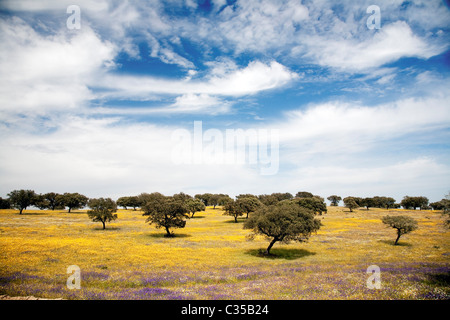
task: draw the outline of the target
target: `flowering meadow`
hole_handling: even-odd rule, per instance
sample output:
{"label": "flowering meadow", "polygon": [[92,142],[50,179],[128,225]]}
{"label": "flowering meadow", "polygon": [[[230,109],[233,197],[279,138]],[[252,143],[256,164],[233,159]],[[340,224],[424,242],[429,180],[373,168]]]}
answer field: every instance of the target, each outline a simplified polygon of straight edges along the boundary
{"label": "flowering meadow", "polygon": [[[230,216],[224,216],[221,207],[207,207],[206,212],[198,212],[193,219],[188,219],[184,229],[174,229],[175,238],[164,238],[164,231],[145,223],[145,218],[139,210],[118,210],[118,219],[106,225],[103,231],[101,224],[92,222],[83,210],[73,212],[28,210],[20,216],[16,210],[0,210],[0,295],[71,299],[277,299],[450,299],[450,231],[444,227],[442,215],[436,211],[411,211],[400,209],[359,209],[352,212],[342,207],[328,207],[328,213],[316,216],[322,223],[320,230],[305,243],[275,244],[269,257],[260,253],[268,246],[268,240],[257,236],[252,242],[248,238],[249,230],[242,229],[245,218],[239,218],[237,224]],[[410,216],[418,221],[418,229],[402,237],[398,245],[394,246],[396,232],[382,223],[380,218],[388,214]],[[380,267],[381,289],[370,289],[367,285],[368,277],[367,268],[373,265]],[[72,265],[80,267],[81,289],[69,289],[67,268]]]}

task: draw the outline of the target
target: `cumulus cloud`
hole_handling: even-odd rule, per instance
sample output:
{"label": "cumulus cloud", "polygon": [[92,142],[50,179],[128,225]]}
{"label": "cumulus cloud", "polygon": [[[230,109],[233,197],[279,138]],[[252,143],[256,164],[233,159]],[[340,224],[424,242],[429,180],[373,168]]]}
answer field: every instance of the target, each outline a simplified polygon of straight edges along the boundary
{"label": "cumulus cloud", "polygon": [[[117,46],[100,38],[88,25],[73,33],[64,30],[52,35],[42,35],[35,31],[29,24],[17,17],[1,19],[0,23],[3,31],[1,35],[2,45],[0,49],[1,93],[2,110],[32,110],[37,113],[44,113],[50,110],[65,110],[83,107],[89,101],[98,98],[123,98],[135,100],[155,99],[155,95],[171,95],[180,96],[180,100],[165,110],[169,112],[179,111],[183,113],[191,111],[196,112],[207,107],[211,113],[224,113],[230,110],[229,104],[211,96],[240,96],[282,87],[297,79],[298,75],[282,65],[274,61],[266,64],[259,61],[253,61],[247,67],[239,68],[235,65],[232,69],[229,62],[225,72],[217,65],[202,79],[191,79],[195,72],[191,69],[188,78],[179,80],[175,79],[164,79],[147,76],[137,76],[113,74],[109,72],[114,66],[114,59],[118,52]],[[167,63],[175,63],[187,68],[194,67],[190,62],[168,50],[158,49],[155,55],[164,54]]]}
{"label": "cumulus cloud", "polygon": [[41,35],[19,18],[15,17],[8,19],[0,19],[0,27],[2,31],[0,38],[2,45],[0,49],[0,102],[3,110],[8,110],[18,112],[27,110],[39,113],[54,109],[60,109],[77,108],[93,97],[88,85],[90,79],[113,66],[116,49],[113,44],[102,41],[94,31],[87,27],[73,34],[63,32],[46,36]]}

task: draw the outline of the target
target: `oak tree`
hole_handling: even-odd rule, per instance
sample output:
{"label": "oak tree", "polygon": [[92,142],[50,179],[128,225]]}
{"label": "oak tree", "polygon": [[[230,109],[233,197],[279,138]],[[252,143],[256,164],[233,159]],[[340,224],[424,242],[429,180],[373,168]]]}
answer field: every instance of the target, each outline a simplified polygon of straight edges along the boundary
{"label": "oak tree", "polygon": [[114,213],[117,211],[117,205],[112,199],[108,198],[100,198],[98,199],[90,199],[87,204],[91,210],[88,210],[87,213],[90,219],[94,222],[102,222],[103,226],[103,231],[106,227],[104,223],[112,221],[117,219],[117,214]]}
{"label": "oak tree", "polygon": [[223,207],[224,212],[223,215],[228,215],[234,217],[234,221],[237,223],[238,222],[237,218],[241,216],[243,216],[244,212],[243,208],[234,200],[232,200],[225,204]]}
{"label": "oak tree", "polygon": [[236,205],[241,207],[243,213],[246,213],[246,218],[248,218],[249,213],[254,212],[258,207],[262,205],[262,204],[256,196],[241,196],[243,197],[239,197],[236,201]]}
{"label": "oak tree", "polygon": [[34,204],[37,195],[36,194],[33,190],[26,190],[23,189],[19,190],[14,190],[9,193],[8,194],[8,199],[11,206],[19,210],[19,214],[22,214],[23,210],[30,206]]}
{"label": "oak tree", "polygon": [[321,225],[320,221],[315,219],[313,211],[303,207],[299,206],[294,202],[290,201],[283,201],[275,205],[267,206],[261,206],[248,218],[244,224],[244,229],[252,229],[250,239],[258,235],[264,235],[270,242],[265,252],[268,256],[272,247],[276,242],[288,243],[291,241],[306,242],[311,234],[318,231]]}
{"label": "oak tree", "polygon": [[206,208],[203,202],[199,199],[198,199],[193,198],[189,199],[185,202],[188,212],[191,212],[191,218],[193,218],[195,213],[201,211],[205,211],[205,207]]}
{"label": "oak tree", "polygon": [[70,213],[72,209],[79,209],[84,207],[87,205],[89,198],[81,194],[77,193],[64,193],[64,194],[57,197],[59,202],[60,201],[66,207],[68,207],[68,212]]}
{"label": "oak tree", "polygon": [[399,240],[402,235],[409,233],[417,229],[418,225],[416,220],[410,217],[406,216],[388,216],[390,215],[382,217],[382,222],[392,228],[397,229],[397,237],[395,241],[394,245],[397,245]]}
{"label": "oak tree", "polygon": [[339,196],[335,195],[332,195],[327,198],[327,201],[328,199],[331,203],[331,206],[338,206],[338,203],[343,199]]}
{"label": "oak tree", "polygon": [[353,213],[353,209],[357,209],[359,206],[354,197],[347,197],[343,199],[345,207],[349,208],[351,213],[352,211]]}
{"label": "oak tree", "polygon": [[144,211],[143,215],[148,217],[145,221],[150,224],[154,224],[158,228],[164,228],[166,232],[166,237],[173,237],[174,235],[170,229],[177,228],[184,228],[186,224],[185,218],[188,218],[188,210],[185,203],[182,201],[173,197],[155,195],[151,197],[142,205],[141,209]]}

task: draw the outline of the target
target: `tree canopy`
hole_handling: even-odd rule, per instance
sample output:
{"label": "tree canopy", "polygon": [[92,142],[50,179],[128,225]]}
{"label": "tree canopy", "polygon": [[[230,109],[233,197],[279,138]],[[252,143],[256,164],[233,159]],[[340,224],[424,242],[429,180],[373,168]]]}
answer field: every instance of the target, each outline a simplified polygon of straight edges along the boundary
{"label": "tree canopy", "polygon": [[335,195],[332,195],[327,198],[327,201],[328,199],[331,203],[331,206],[338,206],[339,202],[343,199],[339,196]]}
{"label": "tree canopy", "polygon": [[313,196],[311,197],[307,197],[293,198],[295,199],[291,200],[300,206],[311,210],[313,213],[321,215],[327,212],[327,208],[323,198],[319,196]]}
{"label": "tree canopy", "polygon": [[9,200],[10,205],[15,208],[19,210],[19,214],[22,214],[23,210],[30,206],[34,204],[37,196],[34,190],[26,190],[23,189],[19,190],[14,190],[12,191],[8,194]]}
{"label": "tree canopy", "polygon": [[88,202],[88,206],[92,209],[87,211],[87,213],[90,219],[95,222],[102,222],[104,230],[106,228],[105,223],[112,221],[117,219],[117,214],[113,214],[117,211],[117,205],[112,199],[108,198],[100,198],[98,199],[90,199]]}
{"label": "tree canopy", "polygon": [[319,230],[321,224],[319,220],[315,219],[313,211],[298,205],[295,202],[283,201],[275,205],[267,206],[261,206],[248,218],[244,224],[244,229],[252,229],[251,239],[257,235],[264,235],[270,242],[264,254],[270,254],[270,250],[275,243],[279,241],[285,243],[292,241],[298,241],[300,242],[307,241],[311,234]]}
{"label": "tree canopy", "polygon": [[427,197],[421,196],[417,196],[411,197],[409,196],[405,196],[401,202],[400,205],[406,209],[411,209],[416,210],[417,208],[424,209],[428,206],[429,201]]}
{"label": "tree canopy", "polygon": [[237,201],[233,200],[226,203],[223,208],[224,212],[223,216],[224,215],[228,215],[234,217],[234,221],[237,223],[238,222],[237,218],[244,215],[244,211],[243,207],[238,204]]}
{"label": "tree canopy", "polygon": [[236,201],[236,205],[240,207],[243,213],[246,213],[246,218],[248,218],[249,213],[254,212],[258,207],[262,205],[262,204],[256,196],[240,196]]}
{"label": "tree canopy", "polygon": [[356,201],[354,197],[347,197],[343,199],[345,207],[349,208],[351,213],[352,211],[353,213],[353,209],[355,209],[359,207],[359,205]]}
{"label": "tree canopy", "polygon": [[65,193],[62,195],[58,196],[59,201],[66,207],[68,207],[68,212],[70,213],[72,209],[77,209],[85,207],[87,205],[89,198],[81,194],[77,193]]}
{"label": "tree canopy", "polygon": [[313,194],[310,192],[304,191],[300,191],[296,193],[295,197],[298,198],[309,198],[313,197]]}
{"label": "tree canopy", "polygon": [[155,193],[147,196],[148,200],[142,204],[141,208],[144,212],[143,216],[149,216],[146,220],[149,224],[154,224],[158,228],[164,228],[166,232],[166,237],[174,237],[173,232],[169,229],[178,228],[184,228],[186,224],[185,218],[188,218],[188,209],[184,201],[171,197],[160,195],[162,194]]}
{"label": "tree canopy", "polygon": [[141,202],[138,196],[125,196],[117,199],[116,203],[118,206],[122,206],[126,211],[127,209],[127,207],[132,207],[134,211],[135,209],[140,206]]}
{"label": "tree canopy", "polygon": [[418,225],[416,220],[410,217],[406,216],[388,216],[390,215],[382,217],[382,221],[383,223],[393,228],[397,229],[397,237],[394,244],[397,245],[400,238],[403,234],[406,234],[411,232],[417,229]]}
{"label": "tree canopy", "polygon": [[195,213],[201,211],[205,211],[206,208],[204,204],[200,199],[191,198],[185,201],[188,212],[191,212],[191,218],[193,218]]}

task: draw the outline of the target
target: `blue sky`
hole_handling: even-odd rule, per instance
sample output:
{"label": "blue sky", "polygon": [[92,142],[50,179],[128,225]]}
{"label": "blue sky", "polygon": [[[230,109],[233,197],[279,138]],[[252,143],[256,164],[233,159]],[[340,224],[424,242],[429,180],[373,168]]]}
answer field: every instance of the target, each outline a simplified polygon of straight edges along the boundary
{"label": "blue sky", "polygon": [[[436,202],[450,192],[450,90],[448,84],[450,72],[449,32],[450,10],[445,1],[314,1],[289,0],[213,1],[176,0],[164,1],[60,1],[2,0],[0,7],[0,197],[15,189],[33,189],[37,192],[81,192],[90,197],[116,197],[156,191],[171,195],[181,191],[191,194],[210,192],[236,194],[309,191],[319,195],[392,196],[399,202],[405,195],[423,195]],[[277,135],[279,162],[275,174],[261,175],[261,163],[174,163],[172,154],[177,145],[172,136],[181,129],[194,135],[194,121],[201,121],[204,131],[212,129],[225,134],[226,130],[260,130]],[[380,29],[369,29],[366,22],[373,13],[365,11],[371,4],[380,7]],[[69,29],[66,22],[73,14],[66,9],[72,4],[80,8],[80,29]]]}

